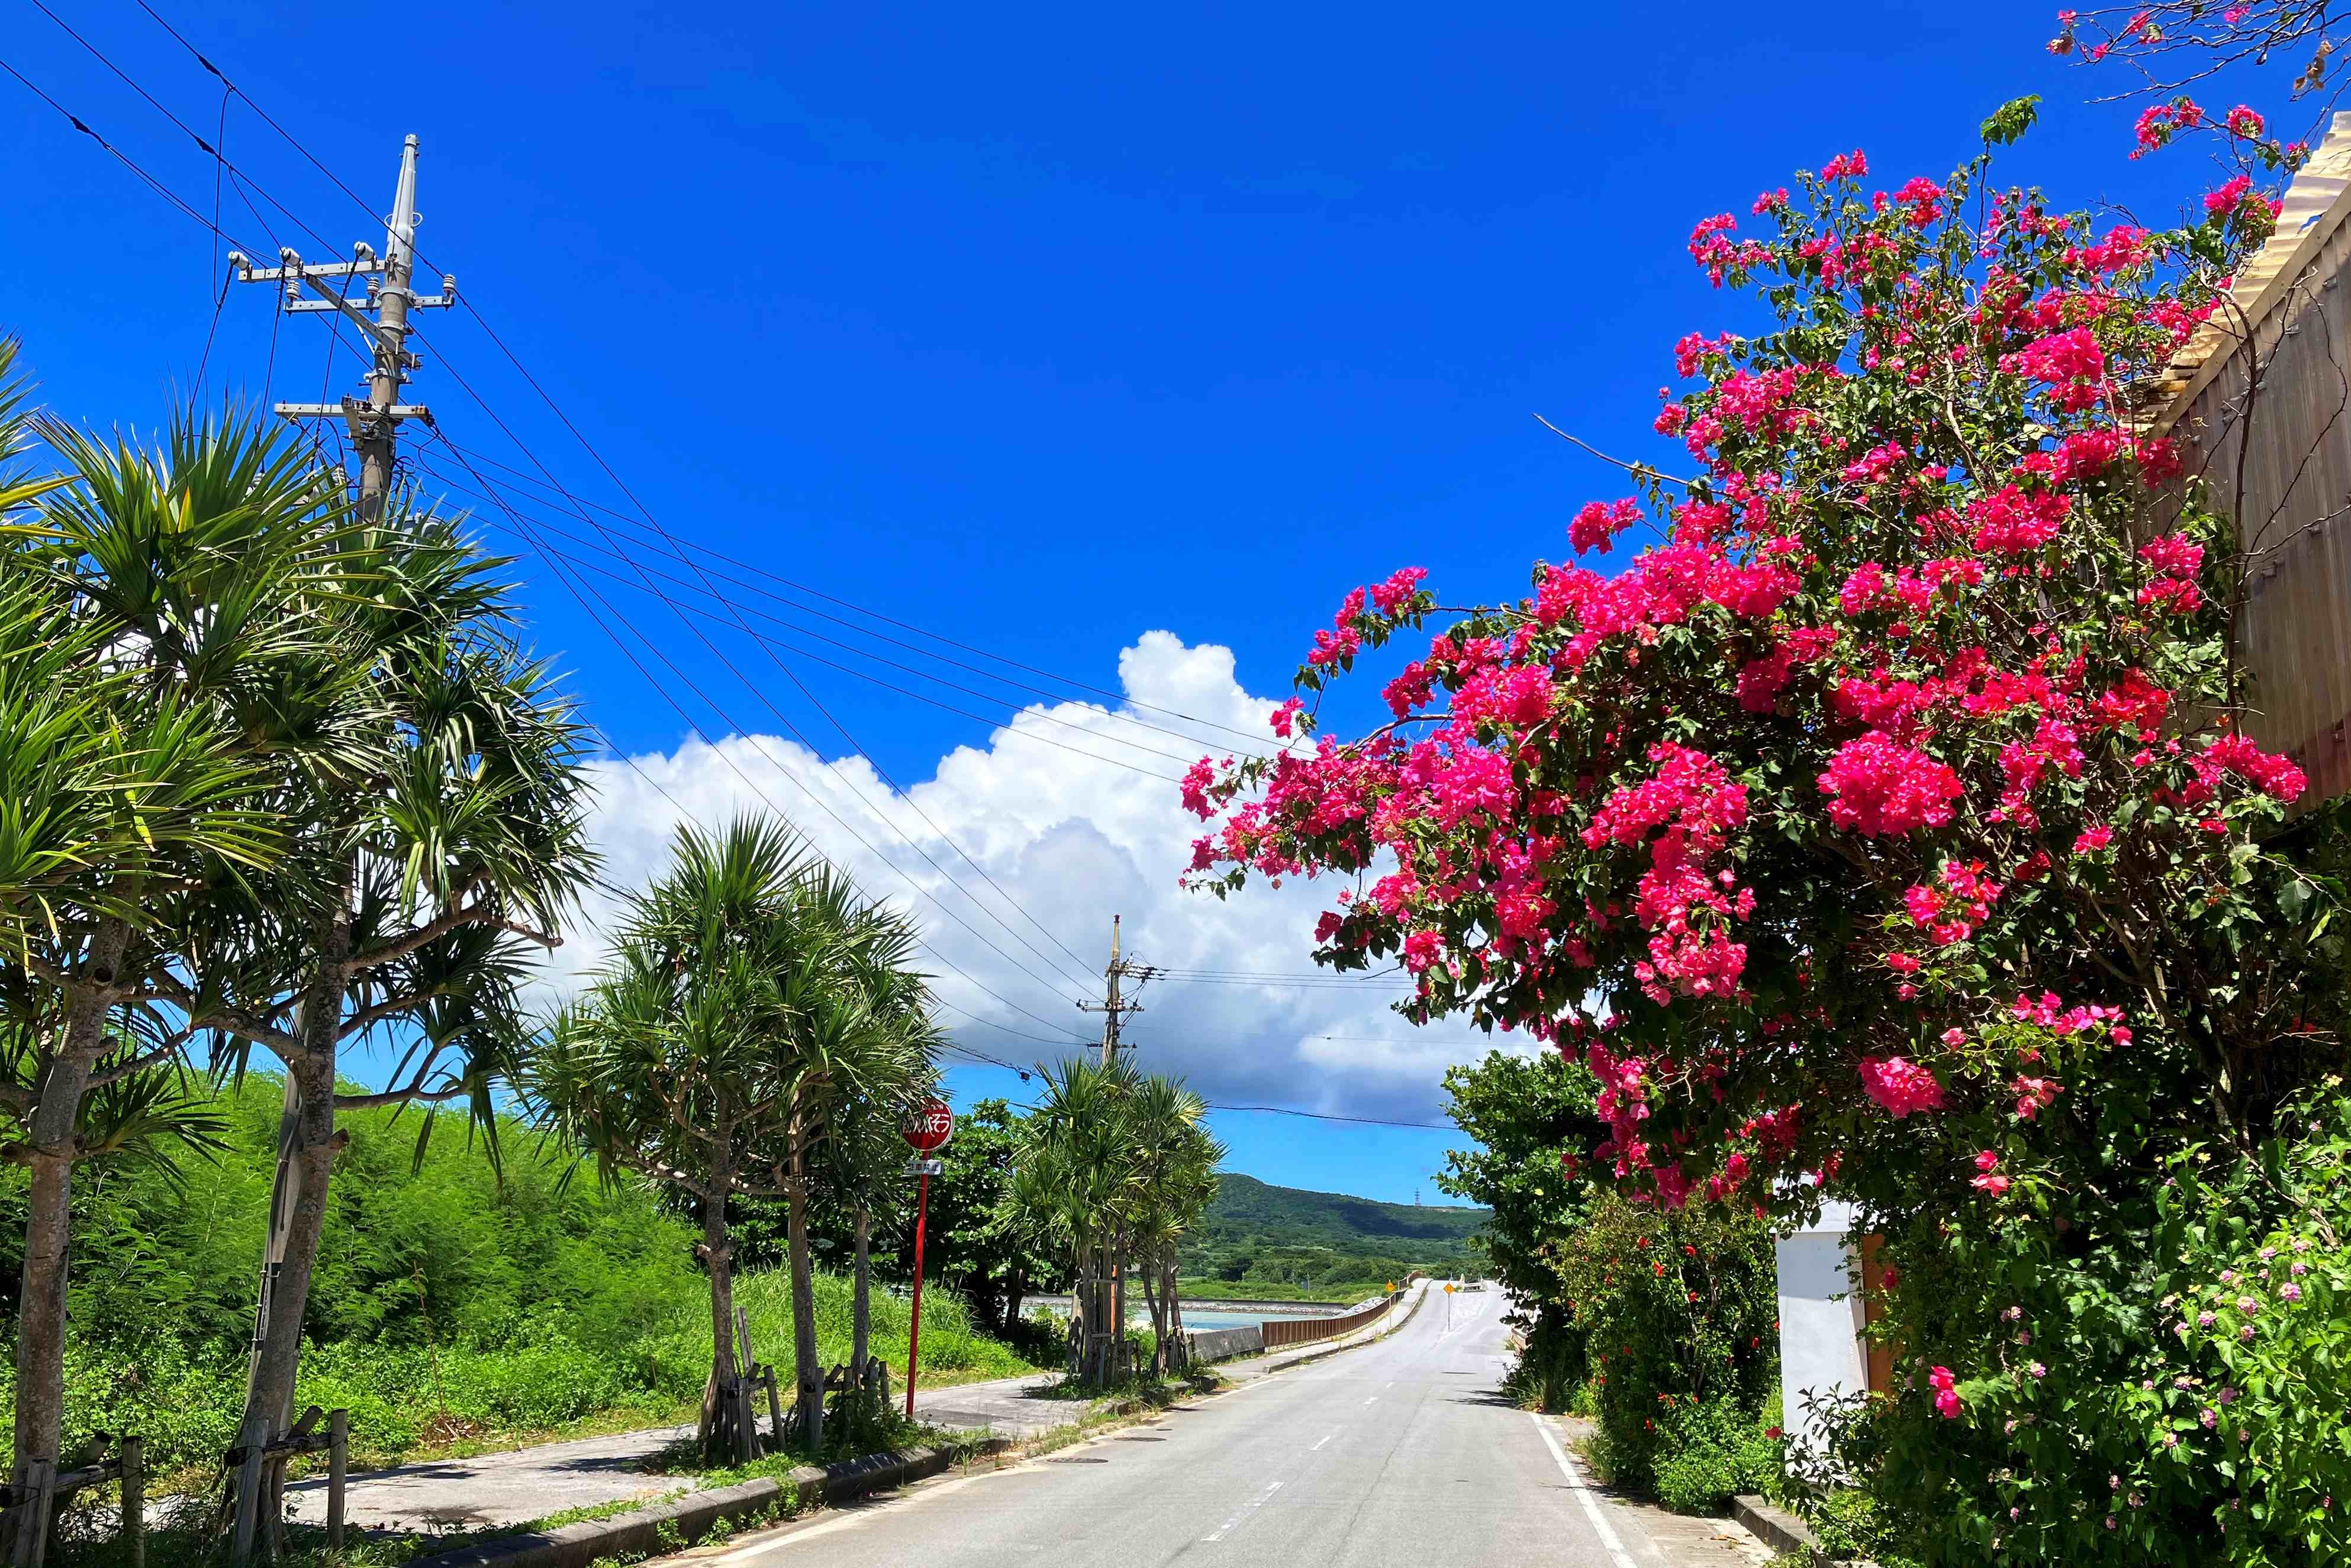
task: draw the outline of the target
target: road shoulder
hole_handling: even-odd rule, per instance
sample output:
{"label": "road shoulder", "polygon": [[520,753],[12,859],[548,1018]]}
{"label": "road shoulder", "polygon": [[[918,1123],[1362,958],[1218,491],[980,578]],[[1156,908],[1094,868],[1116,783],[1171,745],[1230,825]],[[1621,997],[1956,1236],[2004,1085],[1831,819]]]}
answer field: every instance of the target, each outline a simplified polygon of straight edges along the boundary
{"label": "road shoulder", "polygon": [[1599,1484],[1574,1449],[1583,1424],[1534,1412],[1525,1413],[1609,1556],[1610,1568],[1635,1568],[1663,1563],[1671,1568],[1753,1568],[1773,1562],[1775,1552],[1731,1518],[1677,1514]]}

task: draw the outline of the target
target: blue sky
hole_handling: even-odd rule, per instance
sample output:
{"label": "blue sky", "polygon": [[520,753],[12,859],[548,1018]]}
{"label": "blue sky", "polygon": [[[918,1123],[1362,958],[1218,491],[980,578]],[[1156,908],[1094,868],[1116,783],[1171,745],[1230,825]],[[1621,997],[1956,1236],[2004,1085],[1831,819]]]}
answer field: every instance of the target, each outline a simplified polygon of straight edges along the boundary
{"label": "blue sky", "polygon": [[[1139,13],[835,7],[724,16],[587,4],[423,12],[380,40],[344,11],[153,2],[257,104],[371,204],[387,204],[401,133],[423,139],[421,247],[481,311],[426,318],[416,387],[457,449],[422,443],[420,482],[473,506],[479,475],[525,515],[589,541],[538,540],[624,578],[565,578],[534,552],[520,566],[534,632],[637,770],[609,768],[615,871],[650,870],[672,820],[770,801],[933,926],[967,1048],[1029,1063],[1092,1027],[1071,1006],[1119,912],[1145,958],[1242,977],[1159,982],[1135,1030],[1147,1062],[1185,1071],[1214,1099],[1412,1122],[1442,1120],[1437,1077],[1474,1041],[1403,1029],[1376,988],[1304,988],[1311,892],[1223,909],[1173,893],[1180,845],[1164,777],[1279,699],[1312,630],[1351,585],[1417,563],[1452,600],[1516,592],[1582,501],[1622,494],[1606,469],[1536,425],[1537,411],[1608,450],[1642,455],[1675,338],[1742,321],[1686,262],[1690,224],[1858,144],[1888,185],[1962,162],[1983,114],[2023,91],[2047,97],[2043,125],[2003,166],[2074,204],[2114,200],[2158,216],[2200,189],[2191,154],[2126,162],[2128,109],[2083,101],[2116,85],[2050,61],[2045,5],[1845,7],[1832,26],[1765,7],[1252,7]],[[0,78],[0,179],[13,218],[0,257],[0,328],[21,333],[52,407],[86,422],[153,423],[194,376],[213,322],[223,247],[15,82]],[[39,11],[16,0],[4,57],[203,213],[213,211],[215,163]],[[1452,1137],[1236,1112],[1217,1118],[1237,1167],[1273,1181],[1410,1200]],[[255,192],[225,185],[220,226],[256,251],[266,227],[315,260],[382,230],[241,100],[220,142]],[[311,401],[351,383],[319,316],[274,320],[266,287],[229,289],[211,347],[206,389]],[[59,13],[164,106],[213,139],[221,86],[131,0],[89,0]],[[671,534],[804,586],[793,606],[743,567],[663,559],[637,504]],[[952,1074],[958,1098],[1021,1088],[1009,1072],[974,1064]],[[633,584],[647,561],[699,611],[681,619]],[[484,333],[485,320],[560,407],[591,454]],[[609,539],[569,506],[628,515]],[[555,981],[593,957],[585,933]]]}

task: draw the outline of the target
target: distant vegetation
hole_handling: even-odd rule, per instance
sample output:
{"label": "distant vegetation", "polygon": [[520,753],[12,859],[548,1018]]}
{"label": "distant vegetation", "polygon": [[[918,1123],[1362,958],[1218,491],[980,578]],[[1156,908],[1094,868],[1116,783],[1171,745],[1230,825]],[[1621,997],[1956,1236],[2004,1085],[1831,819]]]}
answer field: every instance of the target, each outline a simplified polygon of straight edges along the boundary
{"label": "distant vegetation", "polygon": [[[568,1427],[656,1424],[692,1417],[712,1363],[707,1277],[691,1260],[696,1230],[637,1186],[601,1191],[590,1167],[564,1181],[569,1159],[511,1120],[502,1124],[503,1182],[460,1118],[444,1118],[414,1171],[422,1113],[347,1112],[338,1121],[352,1133],[331,1192],[298,1398],[351,1409],[354,1445],[371,1458]],[[159,1469],[210,1467],[235,1439],[281,1099],[279,1081],[257,1076],[217,1098],[228,1144],[216,1163],[182,1154],[172,1170],[101,1164],[78,1195],[67,1411],[69,1447],[97,1429],[143,1434]],[[935,1286],[925,1297],[924,1383],[1015,1375],[1027,1365],[1002,1344],[977,1333],[956,1296]],[[759,1354],[789,1366],[792,1341],[788,1284],[780,1270],[747,1272],[737,1285]],[[849,1282],[819,1274],[814,1314],[824,1363],[846,1360],[850,1335]],[[876,1349],[900,1370],[906,1327],[904,1301],[876,1293]],[[12,1167],[0,1179],[0,1237],[20,1245],[25,1177]],[[0,1254],[0,1279],[13,1296],[20,1259]],[[0,1358],[0,1407],[14,1395]]]}
{"label": "distant vegetation", "polygon": [[1486,1226],[1488,1210],[1464,1207],[1416,1207],[1275,1186],[1227,1171],[1207,1216],[1183,1250],[1184,1290],[1187,1297],[1223,1296],[1261,1299],[1351,1300],[1416,1269],[1434,1273],[1476,1268],[1479,1260],[1471,1240]]}

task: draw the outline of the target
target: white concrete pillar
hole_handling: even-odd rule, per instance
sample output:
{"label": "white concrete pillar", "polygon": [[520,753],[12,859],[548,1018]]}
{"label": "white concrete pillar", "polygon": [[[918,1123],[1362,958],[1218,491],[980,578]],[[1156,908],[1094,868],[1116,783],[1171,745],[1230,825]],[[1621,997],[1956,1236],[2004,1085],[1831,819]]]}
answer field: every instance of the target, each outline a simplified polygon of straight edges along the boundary
{"label": "white concrete pillar", "polygon": [[1805,1418],[1805,1395],[1856,1395],[1867,1389],[1867,1363],[1862,1332],[1865,1317],[1859,1261],[1848,1237],[1854,1213],[1849,1205],[1824,1204],[1821,1217],[1809,1227],[1778,1241],[1776,1250],[1784,1429],[1794,1444],[1817,1451],[1817,1437]]}

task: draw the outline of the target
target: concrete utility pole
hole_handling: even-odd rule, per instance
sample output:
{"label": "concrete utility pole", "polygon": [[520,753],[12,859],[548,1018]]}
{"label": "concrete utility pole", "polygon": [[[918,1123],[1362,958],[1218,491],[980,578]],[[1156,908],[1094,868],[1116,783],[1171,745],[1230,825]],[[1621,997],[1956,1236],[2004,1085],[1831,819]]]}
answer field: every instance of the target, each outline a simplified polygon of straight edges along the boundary
{"label": "concrete utility pole", "polygon": [[1144,1010],[1139,1003],[1123,999],[1122,980],[1133,977],[1138,990],[1156,971],[1150,967],[1131,964],[1122,957],[1121,916],[1114,915],[1111,961],[1107,967],[1105,1001],[1099,1005],[1082,1002],[1076,1004],[1081,1010],[1102,1012],[1105,1018],[1102,1051],[1102,1063],[1107,1068],[1114,1063],[1122,1043],[1121,1035],[1123,1015]]}
{"label": "concrete utility pole", "polygon": [[[298,314],[334,311],[355,323],[372,351],[365,400],[347,395],[334,404],[277,402],[272,411],[289,421],[340,417],[345,421],[360,460],[358,516],[371,525],[383,515],[392,481],[398,426],[409,417],[432,423],[428,408],[400,403],[400,392],[421,360],[405,347],[409,311],[420,308],[447,308],[456,301],[455,279],[444,274],[440,295],[418,298],[412,291],[418,140],[411,134],[405,139],[383,254],[380,256],[366,240],[354,244],[351,262],[306,265],[291,247],[281,249],[278,267],[258,267],[238,252],[228,256],[240,281],[282,283],[285,311]],[[277,1178],[273,1193],[248,1369],[248,1405],[259,1377],[260,1361],[276,1306],[275,1287],[283,1266],[298,1194],[287,1178],[297,1168],[287,1155],[296,1140],[300,1100],[294,1074],[286,1077]],[[290,1406],[248,1423],[239,1433],[241,1458],[234,1495],[234,1562],[249,1562],[257,1532],[270,1526],[276,1500],[262,1498],[263,1448],[284,1437],[294,1416]],[[350,295],[354,279],[365,279],[365,301],[375,312],[371,318]]]}
{"label": "concrete utility pole", "polygon": [[[1079,1303],[1085,1327],[1080,1361],[1090,1375],[1112,1380],[1122,1374],[1125,1306],[1123,1291],[1124,1263],[1121,1241],[1115,1237],[1097,1253],[1101,1271],[1096,1288],[1088,1292],[1081,1273],[1081,1294],[1091,1298]],[[1081,1010],[1102,1012],[1105,1019],[1102,1047],[1102,1064],[1106,1070],[1115,1064],[1121,1045],[1123,1016],[1144,1010],[1139,1003],[1125,998],[1121,982],[1132,977],[1137,991],[1156,972],[1149,967],[1129,963],[1122,954],[1122,918],[1114,914],[1111,958],[1106,969],[1105,998],[1102,1004],[1076,1003]],[[1098,1359],[1106,1350],[1107,1364]]]}
{"label": "concrete utility pole", "polygon": [[[257,267],[239,253],[230,254],[240,280],[283,283],[287,313],[337,312],[355,324],[371,348],[372,362],[364,400],[348,395],[336,403],[276,402],[273,412],[290,420],[340,417],[345,421],[360,462],[359,516],[370,524],[380,518],[392,485],[398,426],[411,417],[432,423],[427,407],[401,403],[400,392],[422,361],[404,346],[411,309],[450,308],[456,300],[455,278],[444,274],[439,296],[416,297],[411,287],[413,268],[418,138],[406,137],[382,256],[365,240],[354,245],[352,262],[307,265],[291,247],[281,249],[278,267]],[[365,304],[375,311],[372,316],[350,296],[353,279],[365,279]],[[305,287],[319,297],[305,298]]]}

